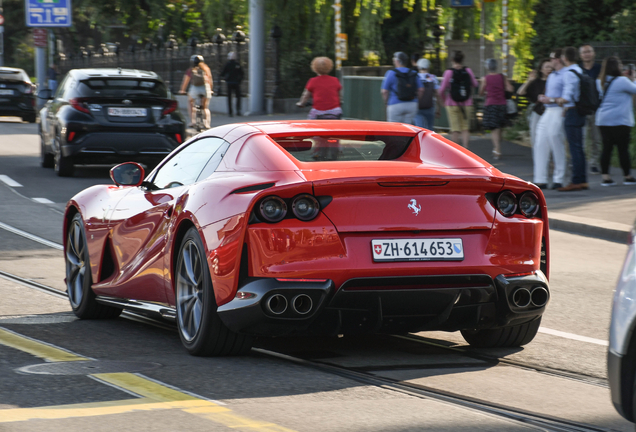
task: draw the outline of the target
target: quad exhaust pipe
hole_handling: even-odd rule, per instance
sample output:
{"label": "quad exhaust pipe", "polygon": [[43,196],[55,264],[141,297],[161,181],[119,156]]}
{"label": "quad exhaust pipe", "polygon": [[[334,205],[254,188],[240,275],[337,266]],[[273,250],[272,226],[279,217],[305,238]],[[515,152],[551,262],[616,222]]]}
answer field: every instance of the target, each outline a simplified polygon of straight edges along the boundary
{"label": "quad exhaust pipe", "polygon": [[532,290],[531,295],[531,302],[533,306],[538,307],[542,307],[546,305],[548,301],[549,297],[549,293],[545,288],[541,287],[537,287]]}
{"label": "quad exhaust pipe", "polygon": [[299,315],[305,315],[311,312],[313,308],[313,302],[310,296],[305,294],[299,294],[293,297],[290,303],[287,298],[281,294],[274,294],[266,300],[265,305],[267,310],[274,315],[282,315],[290,308],[295,313]]}
{"label": "quad exhaust pipe", "polygon": [[519,288],[512,292],[511,300],[515,307],[520,308],[526,308],[531,305],[539,308],[544,306],[547,304],[549,297],[548,291],[543,287],[539,286],[532,289],[531,291],[525,288]]}
{"label": "quad exhaust pipe", "polygon": [[311,311],[313,306],[313,302],[309,296],[305,294],[300,294],[295,297],[292,301],[292,309],[297,313],[301,315],[305,315]]}
{"label": "quad exhaust pipe", "polygon": [[287,310],[288,304],[286,297],[280,294],[274,294],[267,300],[266,305],[267,309],[274,315],[281,315]]}

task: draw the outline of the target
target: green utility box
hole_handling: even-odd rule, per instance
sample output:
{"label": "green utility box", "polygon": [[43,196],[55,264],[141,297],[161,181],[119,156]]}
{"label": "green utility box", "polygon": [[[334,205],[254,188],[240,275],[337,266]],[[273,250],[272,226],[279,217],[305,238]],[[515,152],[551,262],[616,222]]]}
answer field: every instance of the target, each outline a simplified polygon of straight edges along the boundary
{"label": "green utility box", "polygon": [[[381,88],[383,77],[359,76],[342,76],[343,86],[343,117],[350,119],[369,120],[386,121],[386,108],[381,93]],[[439,129],[448,129],[449,125],[445,110],[441,110],[441,117],[436,119],[435,127]]]}

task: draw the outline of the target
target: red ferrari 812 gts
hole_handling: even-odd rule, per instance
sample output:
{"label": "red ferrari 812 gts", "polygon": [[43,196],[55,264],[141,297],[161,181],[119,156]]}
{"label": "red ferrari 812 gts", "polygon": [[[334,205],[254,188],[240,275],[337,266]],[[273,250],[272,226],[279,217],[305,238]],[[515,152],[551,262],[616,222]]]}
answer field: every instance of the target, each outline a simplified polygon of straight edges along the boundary
{"label": "red ferrari 812 gts", "polygon": [[74,196],[67,204],[64,229],[67,291],[74,313],[84,319],[117,317],[124,308],[176,321],[183,345],[192,355],[233,355],[248,352],[254,336],[331,335],[375,332],[393,334],[431,330],[460,331],[470,345],[485,347],[508,347],[525,345],[535,337],[548,300],[549,248],[547,208],[542,192],[535,185],[503,173],[469,151],[428,130],[399,123],[321,120],[232,124],[210,129],[179,146],[146,177],[142,166],[132,162],[119,165],[110,170],[114,185],[96,185]]}

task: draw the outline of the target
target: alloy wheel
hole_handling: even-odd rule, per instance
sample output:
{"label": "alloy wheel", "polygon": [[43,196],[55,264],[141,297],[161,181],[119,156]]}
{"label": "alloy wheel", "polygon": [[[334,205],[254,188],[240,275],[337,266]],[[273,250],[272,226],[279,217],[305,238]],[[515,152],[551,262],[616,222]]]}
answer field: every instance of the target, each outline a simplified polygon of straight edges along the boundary
{"label": "alloy wheel", "polygon": [[78,221],[74,221],[70,228],[67,240],[66,255],[66,282],[69,299],[73,308],[79,307],[84,295],[84,286],[87,268],[86,267],[86,243],[83,230]]}
{"label": "alloy wheel", "polygon": [[196,336],[201,326],[203,318],[203,299],[204,291],[201,255],[198,247],[193,240],[188,240],[183,246],[181,250],[181,257],[177,271],[177,278],[176,282],[177,292],[177,312],[180,330],[183,337],[186,341],[191,342]]}

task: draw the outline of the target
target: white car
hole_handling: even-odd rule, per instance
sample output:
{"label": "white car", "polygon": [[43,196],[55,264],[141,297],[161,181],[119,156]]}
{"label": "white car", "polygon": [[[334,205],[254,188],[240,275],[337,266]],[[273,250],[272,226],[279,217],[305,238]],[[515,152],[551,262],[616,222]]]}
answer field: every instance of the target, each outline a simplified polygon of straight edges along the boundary
{"label": "white car", "polygon": [[616,409],[623,417],[632,422],[636,422],[636,334],[635,330],[636,320],[636,223],[629,237],[629,247],[615,292],[612,311],[608,355],[608,376],[611,393],[612,401]]}

